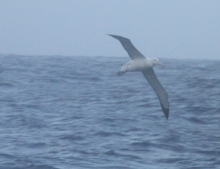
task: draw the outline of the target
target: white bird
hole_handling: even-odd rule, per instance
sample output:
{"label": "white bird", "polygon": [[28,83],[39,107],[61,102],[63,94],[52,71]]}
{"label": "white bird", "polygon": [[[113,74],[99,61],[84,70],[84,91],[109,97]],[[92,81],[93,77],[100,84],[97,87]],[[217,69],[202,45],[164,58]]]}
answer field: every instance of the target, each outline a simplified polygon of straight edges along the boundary
{"label": "white bird", "polygon": [[166,119],[168,119],[169,115],[169,104],[168,97],[167,93],[157,78],[154,72],[153,67],[153,66],[158,65],[164,66],[163,65],[157,58],[145,58],[145,56],[140,53],[133,45],[129,39],[119,36],[115,35],[107,34],[112,37],[118,39],[121,43],[124,49],[125,49],[132,60],[125,64],[121,66],[121,68],[119,72],[118,71],[118,75],[120,75],[126,72],[141,71],[147,80],[154,90],[158,97],[160,102],[160,104],[165,115]]}

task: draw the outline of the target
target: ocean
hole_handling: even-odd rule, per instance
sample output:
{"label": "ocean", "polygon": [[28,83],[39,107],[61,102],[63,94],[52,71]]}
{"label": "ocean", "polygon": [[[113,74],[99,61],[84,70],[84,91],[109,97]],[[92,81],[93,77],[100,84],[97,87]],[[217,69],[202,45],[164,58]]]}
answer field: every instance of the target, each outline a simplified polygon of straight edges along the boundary
{"label": "ocean", "polygon": [[169,95],[170,109],[170,115],[168,121],[164,116],[157,97],[141,72],[132,72],[117,76],[120,65],[129,61],[129,57],[91,57],[79,56],[75,57],[65,56],[34,56],[0,55],[0,169],[220,169],[220,61],[204,60],[159,59],[165,64],[164,68],[157,66],[154,69],[157,76]]}

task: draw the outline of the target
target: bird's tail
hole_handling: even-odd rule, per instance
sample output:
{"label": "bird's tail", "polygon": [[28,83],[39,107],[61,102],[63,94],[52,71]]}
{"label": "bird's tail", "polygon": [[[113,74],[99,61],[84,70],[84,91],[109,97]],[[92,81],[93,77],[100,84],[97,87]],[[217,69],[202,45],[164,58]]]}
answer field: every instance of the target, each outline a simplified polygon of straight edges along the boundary
{"label": "bird's tail", "polygon": [[120,75],[126,72],[120,71],[119,70],[117,74]]}

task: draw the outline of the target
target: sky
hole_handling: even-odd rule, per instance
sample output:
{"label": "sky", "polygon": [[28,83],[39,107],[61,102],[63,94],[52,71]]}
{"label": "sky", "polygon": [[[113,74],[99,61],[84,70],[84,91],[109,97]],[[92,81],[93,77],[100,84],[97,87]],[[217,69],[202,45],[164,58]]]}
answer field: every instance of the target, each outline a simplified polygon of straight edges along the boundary
{"label": "sky", "polygon": [[117,40],[106,35],[111,34],[120,35],[129,38],[139,51],[147,57],[186,59],[220,59],[220,0],[119,0],[25,0],[0,0],[0,54],[35,55],[57,55],[80,56],[127,56],[127,54]]}

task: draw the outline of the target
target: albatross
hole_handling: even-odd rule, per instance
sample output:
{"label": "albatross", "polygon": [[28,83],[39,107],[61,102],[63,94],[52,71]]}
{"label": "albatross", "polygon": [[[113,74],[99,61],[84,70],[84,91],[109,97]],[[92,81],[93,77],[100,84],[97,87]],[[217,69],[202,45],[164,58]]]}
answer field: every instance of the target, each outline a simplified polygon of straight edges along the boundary
{"label": "albatross", "polygon": [[169,116],[169,106],[168,95],[167,93],[157,78],[157,77],[154,72],[153,68],[155,65],[159,65],[163,66],[163,64],[156,58],[150,58],[146,57],[139,52],[134,46],[129,39],[126,38],[121,36],[116,35],[108,34],[110,36],[118,40],[119,40],[123,47],[127,52],[131,59],[131,61],[127,62],[128,63],[122,65],[119,72],[118,71],[118,75],[120,75],[126,72],[128,72],[141,71],[157,95],[160,102],[161,108],[167,120]]}

